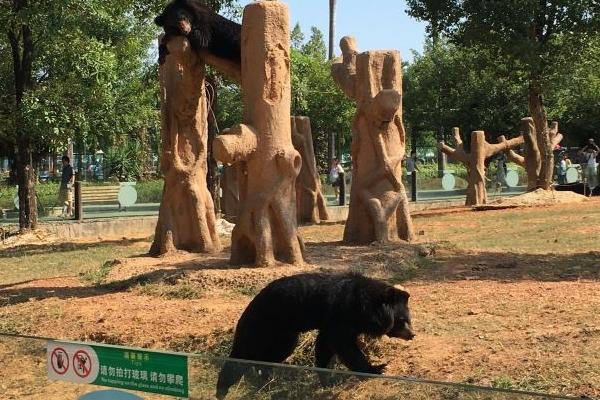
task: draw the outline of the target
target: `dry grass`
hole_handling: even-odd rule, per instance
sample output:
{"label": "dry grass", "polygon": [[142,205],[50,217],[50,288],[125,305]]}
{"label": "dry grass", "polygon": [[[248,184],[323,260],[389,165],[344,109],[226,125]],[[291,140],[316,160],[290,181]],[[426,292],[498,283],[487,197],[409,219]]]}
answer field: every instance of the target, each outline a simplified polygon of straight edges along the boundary
{"label": "dry grass", "polygon": [[[185,255],[158,259],[143,257],[124,258],[107,269],[99,269],[110,256],[143,253],[149,242],[52,245],[16,248],[0,258],[4,272],[13,261],[22,267],[0,277],[0,330],[45,336],[223,355],[227,354],[237,318],[255,293],[275,278],[307,270],[355,270],[395,283],[402,282],[411,291],[411,307],[418,336],[413,342],[384,339],[366,344],[373,362],[388,362],[387,374],[499,387],[534,390],[558,394],[600,396],[600,270],[597,235],[600,224],[600,204],[596,201],[583,204],[484,212],[428,213],[414,219],[417,230],[426,231],[417,245],[344,246],[340,241],[344,225],[302,226],[301,233],[307,243],[307,258],[311,264],[301,267],[276,266],[258,269],[228,267],[226,252],[213,256]],[[256,399],[307,398],[326,399],[391,399],[403,394],[412,399],[509,399],[513,397],[461,392],[453,389],[377,381],[346,381],[328,390],[318,387],[315,376],[301,372],[288,372],[281,378],[295,385],[268,385],[258,393],[245,383],[239,387],[232,398]],[[194,366],[195,398],[210,398],[214,390],[217,366]],[[27,387],[26,377],[8,381],[0,375],[0,384],[15,398],[36,398]],[[289,362],[299,365],[311,364],[313,341],[309,333]],[[30,359],[8,350],[0,345],[0,362],[30,363]],[[53,399],[61,386],[36,386],[37,393]],[[94,278],[84,282],[77,274],[89,270]],[[69,264],[60,273],[49,262]],[[31,366],[33,372],[43,367],[43,363]],[[72,277],[48,279],[59,274]],[[39,280],[14,285],[31,278]],[[83,266],[73,260],[81,256]]]}

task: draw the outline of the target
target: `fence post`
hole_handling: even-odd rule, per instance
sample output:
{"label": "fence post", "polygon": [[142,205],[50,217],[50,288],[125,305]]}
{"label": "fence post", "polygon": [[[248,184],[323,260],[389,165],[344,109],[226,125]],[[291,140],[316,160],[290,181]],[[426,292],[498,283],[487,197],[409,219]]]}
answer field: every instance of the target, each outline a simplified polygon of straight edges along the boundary
{"label": "fence post", "polygon": [[339,173],[339,206],[344,206],[345,204],[345,196],[346,198],[345,191],[346,186],[345,177],[345,173]]}
{"label": "fence post", "polygon": [[411,173],[411,201],[416,202],[417,200],[417,171],[415,170],[414,169]]}
{"label": "fence post", "polygon": [[75,201],[74,210],[74,219],[78,221],[82,221],[83,219],[83,209],[81,191],[81,181],[76,181],[74,184],[74,197]]}

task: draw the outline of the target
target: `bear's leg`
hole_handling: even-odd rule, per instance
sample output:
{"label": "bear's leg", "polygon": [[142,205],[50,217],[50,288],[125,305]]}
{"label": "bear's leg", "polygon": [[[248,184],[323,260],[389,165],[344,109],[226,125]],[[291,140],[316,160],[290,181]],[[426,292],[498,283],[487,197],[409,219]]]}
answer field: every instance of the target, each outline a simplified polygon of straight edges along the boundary
{"label": "bear's leg", "polygon": [[[256,357],[252,358],[253,360],[277,363],[281,363],[291,355],[297,345],[299,334],[295,332],[279,332],[275,335],[266,336],[262,342],[259,352]],[[257,366],[256,369],[258,374],[261,378],[263,387],[271,378],[273,368],[268,366]]]}
{"label": "bear's leg", "polygon": [[375,366],[371,365],[367,358],[357,344],[357,337],[346,336],[344,337],[338,337],[335,342],[335,352],[338,356],[341,362],[352,371],[373,374],[382,374],[385,365],[379,365]]}
{"label": "bear's leg", "polygon": [[[331,368],[333,364],[333,360],[335,355],[331,341],[331,337],[324,331],[320,331],[316,339],[315,346],[315,366],[319,368]],[[334,373],[319,372],[318,375],[320,381],[323,386],[327,386],[333,383]]]}
{"label": "bear's leg", "polygon": [[[230,357],[240,359],[279,363],[285,360],[293,351],[297,344],[298,338],[298,333],[294,332],[278,332],[277,334],[269,333],[264,329],[256,330],[248,329],[248,335],[242,334],[241,328],[236,334]],[[219,374],[217,385],[217,399],[223,399],[232,385],[236,384],[253,364],[247,364],[230,362],[226,362],[223,366]],[[271,367],[261,366],[254,366],[263,382],[267,382],[271,375]]]}
{"label": "bear's leg", "polygon": [[245,373],[250,366],[247,364],[237,363],[226,361],[223,366],[219,374],[217,384],[217,391],[216,396],[218,400],[224,399],[230,387],[238,382]]}

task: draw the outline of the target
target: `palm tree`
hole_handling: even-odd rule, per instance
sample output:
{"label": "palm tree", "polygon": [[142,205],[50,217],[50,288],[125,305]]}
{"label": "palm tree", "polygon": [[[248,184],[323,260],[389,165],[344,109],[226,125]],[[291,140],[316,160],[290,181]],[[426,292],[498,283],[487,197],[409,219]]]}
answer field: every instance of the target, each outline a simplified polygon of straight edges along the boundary
{"label": "palm tree", "polygon": [[329,59],[332,59],[334,55],[335,27],[336,0],[329,0]]}
{"label": "palm tree", "polygon": [[[329,0],[329,45],[328,58],[331,60],[334,56],[335,27],[335,20],[336,0]],[[330,132],[329,136],[328,145],[328,158],[330,162],[335,155],[336,133]]]}

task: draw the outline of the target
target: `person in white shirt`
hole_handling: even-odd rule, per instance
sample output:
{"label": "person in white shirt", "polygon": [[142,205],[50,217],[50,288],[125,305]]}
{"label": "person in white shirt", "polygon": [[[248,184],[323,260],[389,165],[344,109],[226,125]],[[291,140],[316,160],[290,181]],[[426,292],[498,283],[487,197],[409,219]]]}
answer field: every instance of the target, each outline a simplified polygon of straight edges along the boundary
{"label": "person in white shirt", "polygon": [[590,196],[594,188],[598,185],[598,181],[597,166],[596,159],[600,150],[600,148],[595,144],[594,139],[589,139],[587,144],[580,150],[580,154],[583,156],[584,166],[584,176],[590,189]]}

